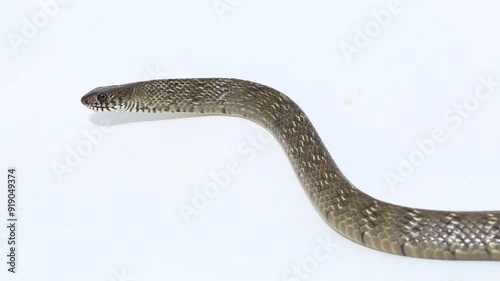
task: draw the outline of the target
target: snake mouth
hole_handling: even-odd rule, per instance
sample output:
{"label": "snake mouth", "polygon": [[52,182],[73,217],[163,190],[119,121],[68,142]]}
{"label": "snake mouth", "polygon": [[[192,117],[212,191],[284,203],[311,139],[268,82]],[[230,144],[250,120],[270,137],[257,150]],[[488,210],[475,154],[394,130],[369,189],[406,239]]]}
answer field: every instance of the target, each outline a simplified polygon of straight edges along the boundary
{"label": "snake mouth", "polygon": [[99,110],[103,111],[107,110],[105,111],[112,111],[108,108],[110,107],[104,106],[91,106],[93,107],[88,107],[91,109],[95,111],[99,111]]}
{"label": "snake mouth", "polygon": [[107,104],[93,103],[87,101],[82,99],[82,103],[88,108],[95,111],[111,111],[108,105]]}
{"label": "snake mouth", "polygon": [[109,107],[106,105],[94,103],[90,103],[82,101],[83,104],[88,108],[95,111],[106,111],[104,110],[110,111]]}

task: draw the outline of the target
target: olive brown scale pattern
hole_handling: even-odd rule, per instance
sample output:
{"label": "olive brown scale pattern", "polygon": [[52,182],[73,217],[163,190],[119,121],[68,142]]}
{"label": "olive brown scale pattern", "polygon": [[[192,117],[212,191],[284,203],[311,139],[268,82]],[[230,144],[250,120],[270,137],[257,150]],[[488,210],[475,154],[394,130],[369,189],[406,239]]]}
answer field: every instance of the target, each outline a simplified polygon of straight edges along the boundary
{"label": "olive brown scale pattern", "polygon": [[275,89],[253,82],[235,79],[215,78],[202,79],[183,79],[153,80],[120,85],[96,88],[84,96],[81,101],[86,106],[93,110],[109,111],[195,113],[211,115],[227,115],[240,117],[254,121],[269,130],[283,147],[307,195],[320,215],[334,230],[351,240],[371,248],[390,253],[407,256],[434,259],[465,260],[500,260],[500,211],[456,212],[414,209],[383,202],[364,193],[351,184],[337,166],[308,118],[298,105],[285,95]]}

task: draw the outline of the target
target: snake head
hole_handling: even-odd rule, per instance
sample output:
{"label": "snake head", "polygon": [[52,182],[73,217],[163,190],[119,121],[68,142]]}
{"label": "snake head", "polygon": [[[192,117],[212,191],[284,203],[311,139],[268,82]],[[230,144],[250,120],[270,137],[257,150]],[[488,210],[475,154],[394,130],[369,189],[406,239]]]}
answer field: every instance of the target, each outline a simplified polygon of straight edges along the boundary
{"label": "snake head", "polygon": [[85,95],[81,98],[81,102],[87,107],[95,111],[106,111],[124,111],[127,107],[128,102],[133,91],[130,83],[126,85],[117,85],[101,87],[96,88],[91,91]]}

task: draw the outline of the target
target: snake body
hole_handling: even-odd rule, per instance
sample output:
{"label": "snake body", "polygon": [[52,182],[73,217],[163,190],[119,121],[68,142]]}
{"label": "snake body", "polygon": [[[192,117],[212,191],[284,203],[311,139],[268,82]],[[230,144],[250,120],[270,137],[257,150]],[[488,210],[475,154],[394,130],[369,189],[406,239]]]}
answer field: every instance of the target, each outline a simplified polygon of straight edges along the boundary
{"label": "snake body", "polygon": [[227,115],[240,117],[251,120],[261,125],[271,132],[283,147],[308,197],[321,216],[334,230],[351,240],[374,249],[395,254],[421,258],[459,260],[500,260],[500,211],[456,212],[418,209],[395,205],[375,199],[356,188],[342,173],[334,161],[308,118],[298,105],[281,92],[264,85],[244,80],[217,78],[205,78],[203,79],[180,79],[156,80],[96,88],[82,98],[82,103],[91,109],[98,111],[114,111],[195,113],[213,115]]}

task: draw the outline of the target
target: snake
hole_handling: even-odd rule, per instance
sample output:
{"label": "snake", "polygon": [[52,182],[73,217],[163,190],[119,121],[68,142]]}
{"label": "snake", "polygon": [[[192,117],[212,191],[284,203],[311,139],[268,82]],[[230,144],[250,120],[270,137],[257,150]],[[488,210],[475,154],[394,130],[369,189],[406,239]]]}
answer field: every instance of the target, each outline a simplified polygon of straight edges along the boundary
{"label": "snake", "polygon": [[379,200],[367,194],[356,187],[343,175],[309,119],[301,108],[290,98],[276,89],[259,83],[233,78],[180,78],[143,81],[95,88],[80,98],[83,105],[95,111],[164,113],[176,113],[200,115],[223,115],[239,117],[255,122],[269,131],[283,148],[307,196],[318,213],[328,225],[341,235],[357,243],[376,250],[403,256],[429,259],[452,260],[481,260],[500,261],[500,211],[450,211],[413,208],[397,205]]}

